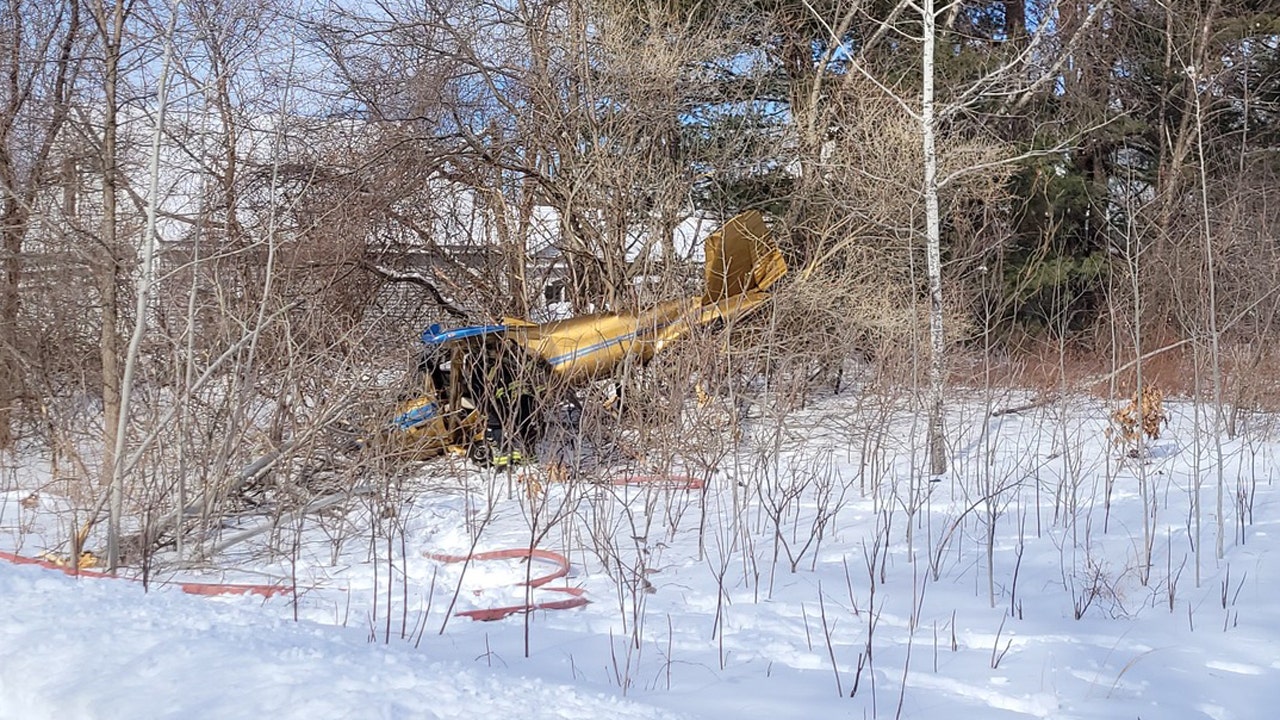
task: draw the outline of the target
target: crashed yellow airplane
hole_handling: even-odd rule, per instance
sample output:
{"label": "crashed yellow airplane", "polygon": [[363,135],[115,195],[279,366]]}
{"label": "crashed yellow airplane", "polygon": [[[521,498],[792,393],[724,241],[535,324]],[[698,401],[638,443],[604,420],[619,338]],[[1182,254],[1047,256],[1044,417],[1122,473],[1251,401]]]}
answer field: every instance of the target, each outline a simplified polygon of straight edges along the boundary
{"label": "crashed yellow airplane", "polygon": [[502,324],[468,327],[445,331],[433,327],[421,336],[425,348],[419,371],[421,378],[420,396],[404,404],[390,425],[390,439],[416,456],[427,456],[455,448],[466,450],[477,460],[502,465],[526,458],[541,431],[538,415],[552,390],[582,384],[610,374],[626,359],[644,362],[695,327],[744,315],[768,300],[770,287],[787,272],[786,264],[759,212],[751,211],[735,217],[705,240],[705,291],[700,295],[665,302],[646,310],[630,313],[595,313],[543,324],[509,319]]}

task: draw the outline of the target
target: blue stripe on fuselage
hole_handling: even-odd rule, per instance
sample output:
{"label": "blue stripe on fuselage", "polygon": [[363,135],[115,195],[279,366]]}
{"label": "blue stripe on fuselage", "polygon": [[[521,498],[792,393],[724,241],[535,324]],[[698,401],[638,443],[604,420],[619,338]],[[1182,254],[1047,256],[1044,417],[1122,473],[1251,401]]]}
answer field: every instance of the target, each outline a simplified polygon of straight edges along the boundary
{"label": "blue stripe on fuselage", "polygon": [[633,340],[640,339],[642,333],[653,335],[662,331],[681,321],[682,317],[651,328],[639,328],[629,333],[613,338],[604,340],[582,348],[577,348],[569,352],[547,360],[552,367],[557,367],[564,364],[595,353],[617,344]]}
{"label": "blue stripe on fuselage", "polygon": [[576,348],[569,352],[553,358],[548,361],[551,366],[556,367],[575,360],[581,357],[585,357],[610,347],[636,338],[638,331],[634,331],[625,335],[595,343],[584,348]]}
{"label": "blue stripe on fuselage", "polygon": [[[585,347],[575,349],[546,361],[553,367],[557,367],[601,351],[618,344],[638,339],[644,334],[655,334],[664,330],[679,322],[682,319],[675,319],[652,328],[638,329],[617,337],[599,341]],[[460,328],[442,332],[433,332],[430,328],[422,334],[421,341],[427,345],[439,345],[462,339],[507,331],[510,327],[506,325],[485,325]]]}

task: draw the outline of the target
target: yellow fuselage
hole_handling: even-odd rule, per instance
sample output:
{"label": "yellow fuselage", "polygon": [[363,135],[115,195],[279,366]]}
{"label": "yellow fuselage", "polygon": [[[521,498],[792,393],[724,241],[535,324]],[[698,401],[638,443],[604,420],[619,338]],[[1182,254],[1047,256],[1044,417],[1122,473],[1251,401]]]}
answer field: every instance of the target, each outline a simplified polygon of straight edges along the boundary
{"label": "yellow fuselage", "polygon": [[662,303],[653,308],[633,313],[597,313],[539,325],[509,323],[508,336],[530,353],[546,362],[554,373],[570,382],[591,380],[610,372],[625,358],[632,357],[644,363],[668,343],[696,328],[718,320],[728,321],[755,308],[768,298],[768,289],[786,273],[786,264],[776,245],[770,240],[768,229],[759,213],[749,211],[734,218],[705,240],[705,289],[702,295]]}
{"label": "yellow fuselage", "polygon": [[508,328],[506,336],[534,356],[543,360],[554,374],[571,384],[593,380],[610,373],[627,358],[644,363],[665,347],[691,330],[721,319],[728,320],[757,306],[768,297],[763,291],[739,295],[706,305],[697,297],[668,301],[636,313],[596,313],[534,326],[517,326]]}
{"label": "yellow fuselage", "polygon": [[501,325],[471,327],[424,336],[424,341],[442,350],[450,363],[449,381],[440,383],[426,375],[421,397],[402,405],[392,424],[406,446],[413,446],[415,454],[421,455],[469,445],[484,432],[488,402],[483,396],[510,393],[514,388],[490,388],[487,393],[468,386],[461,378],[477,376],[464,370],[487,356],[492,366],[479,367],[484,376],[496,378],[501,353],[493,348],[519,348],[522,355],[568,387],[611,374],[626,359],[644,363],[670,343],[698,328],[719,320],[730,321],[750,311],[769,298],[769,288],[787,272],[786,264],[759,212],[747,212],[732,219],[705,241],[705,289],[702,295],[667,301],[642,311],[594,313],[538,325],[510,318]]}

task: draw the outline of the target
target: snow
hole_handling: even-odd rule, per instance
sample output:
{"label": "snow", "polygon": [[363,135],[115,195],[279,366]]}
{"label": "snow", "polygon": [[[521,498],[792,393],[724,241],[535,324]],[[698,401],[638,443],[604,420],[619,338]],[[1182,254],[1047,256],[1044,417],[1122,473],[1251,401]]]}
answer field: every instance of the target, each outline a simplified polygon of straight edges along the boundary
{"label": "snow", "polygon": [[505,717],[559,718],[576,717],[661,718],[678,716],[603,694],[582,691],[505,672],[441,659],[440,652],[416,651],[410,644],[372,645],[354,631],[285,619],[288,609],[278,601],[262,602],[252,599],[212,601],[167,590],[144,594],[140,585],[118,580],[78,580],[32,566],[0,566],[0,596],[6,601],[0,622],[0,717],[36,720],[40,718],[458,718],[493,712]]}
{"label": "snow", "polygon": [[[755,418],[740,446],[726,445],[706,490],[547,481],[539,495],[504,474],[443,460],[418,467],[396,515],[354,506],[340,522],[302,524],[274,541],[298,552],[283,556],[266,543],[225,556],[219,576],[259,582],[263,573],[298,589],[295,596],[202,598],[126,580],[74,578],[41,567],[0,565],[0,718],[341,717],[770,718],[1257,718],[1280,703],[1280,489],[1275,484],[1280,448],[1270,415],[1248,414],[1216,458],[1207,408],[1169,402],[1170,424],[1136,460],[1112,444],[1104,432],[1113,403],[1083,396],[993,418],[990,410],[1022,404],[1026,398],[972,396],[951,404],[952,472],[938,483],[921,476],[924,425],[906,402],[890,396],[826,397],[781,419]],[[0,496],[0,546],[30,555],[55,544],[68,501],[45,492],[33,508],[18,503],[42,482],[30,466],[9,476]],[[461,564],[426,556],[535,546],[567,556],[571,571],[545,588],[579,587],[590,605],[478,623],[455,613],[472,609],[565,599],[566,595],[519,585],[555,566],[509,559]],[[1224,480],[1223,558],[1215,557],[1219,459]],[[689,445],[680,471],[698,476],[700,457]]]}

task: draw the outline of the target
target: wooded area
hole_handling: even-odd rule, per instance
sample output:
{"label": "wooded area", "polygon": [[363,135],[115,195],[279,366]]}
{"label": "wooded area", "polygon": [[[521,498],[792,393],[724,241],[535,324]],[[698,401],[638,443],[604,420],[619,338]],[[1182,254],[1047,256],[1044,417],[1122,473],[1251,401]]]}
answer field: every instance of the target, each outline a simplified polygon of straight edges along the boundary
{"label": "wooded area", "polygon": [[[744,209],[765,210],[793,273],[756,331],[768,337],[748,361],[711,342],[667,368],[675,378],[711,364],[808,386],[837,384],[846,360],[858,360],[919,390],[940,433],[946,385],[977,372],[1052,389],[1071,373],[1140,389],[1146,364],[1173,359],[1187,392],[1214,399],[1226,424],[1234,410],[1272,401],[1280,277],[1280,10],[1261,0],[993,0],[539,0],[288,3],[276,0],[8,0],[0,10],[0,233],[0,446],[48,448],[69,495],[111,513],[115,540],[127,514],[144,527],[147,547],[172,528],[176,508],[202,515],[261,479],[241,468],[265,448],[307,446],[331,419],[378,412],[427,323],[466,324],[547,313],[550,298],[576,312],[628,308],[688,286],[701,270],[679,242],[689,218],[708,218],[704,232]],[[275,491],[309,499],[334,488],[289,486]],[[1038,362],[1059,370],[1019,377],[1014,369]]]}

